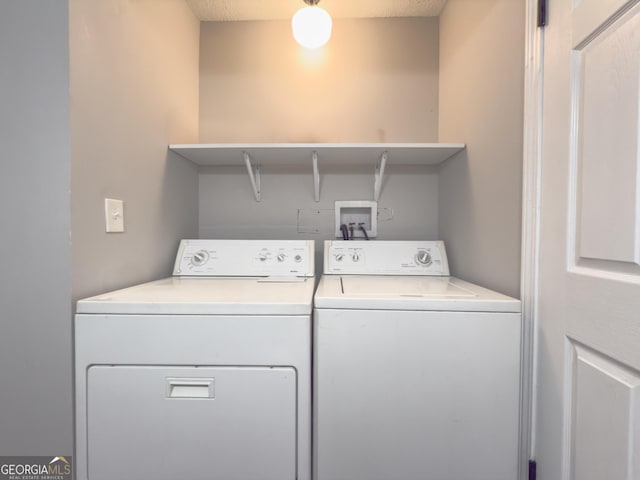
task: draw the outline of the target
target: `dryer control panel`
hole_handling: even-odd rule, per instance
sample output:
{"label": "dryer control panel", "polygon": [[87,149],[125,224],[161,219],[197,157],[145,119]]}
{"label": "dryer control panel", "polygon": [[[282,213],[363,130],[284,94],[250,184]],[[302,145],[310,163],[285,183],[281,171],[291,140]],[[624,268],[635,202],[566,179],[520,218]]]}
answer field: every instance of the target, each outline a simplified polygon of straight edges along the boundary
{"label": "dryer control panel", "polygon": [[314,276],[314,240],[211,240],[201,239],[199,240],[181,240],[174,266],[173,276],[287,276],[310,277]]}
{"label": "dryer control panel", "polygon": [[325,241],[324,256],[324,274],[393,275],[416,275],[449,276],[449,268],[444,243],[440,241],[339,241]]}

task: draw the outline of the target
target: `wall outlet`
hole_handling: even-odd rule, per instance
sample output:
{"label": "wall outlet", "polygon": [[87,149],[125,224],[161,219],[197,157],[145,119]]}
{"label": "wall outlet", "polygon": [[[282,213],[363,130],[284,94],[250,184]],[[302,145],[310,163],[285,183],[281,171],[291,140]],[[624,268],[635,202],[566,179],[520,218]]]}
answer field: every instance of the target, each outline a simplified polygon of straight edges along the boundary
{"label": "wall outlet", "polygon": [[105,198],[105,228],[107,233],[119,233],[124,232],[124,206],[122,200],[111,199]]}

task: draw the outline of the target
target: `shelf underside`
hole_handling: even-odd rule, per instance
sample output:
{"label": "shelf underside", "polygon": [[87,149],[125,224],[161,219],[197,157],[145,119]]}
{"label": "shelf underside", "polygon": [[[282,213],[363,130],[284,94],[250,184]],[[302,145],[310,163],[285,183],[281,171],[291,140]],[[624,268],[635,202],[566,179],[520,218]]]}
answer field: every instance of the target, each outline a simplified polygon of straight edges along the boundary
{"label": "shelf underside", "polygon": [[379,160],[386,151],[388,164],[407,165],[437,165],[465,148],[464,144],[417,143],[367,144],[176,144],[168,146],[171,150],[200,166],[223,166],[244,165],[245,161],[244,153],[248,154],[253,164],[262,165],[272,164],[277,165],[299,165],[311,160],[315,151],[319,165],[371,165]]}

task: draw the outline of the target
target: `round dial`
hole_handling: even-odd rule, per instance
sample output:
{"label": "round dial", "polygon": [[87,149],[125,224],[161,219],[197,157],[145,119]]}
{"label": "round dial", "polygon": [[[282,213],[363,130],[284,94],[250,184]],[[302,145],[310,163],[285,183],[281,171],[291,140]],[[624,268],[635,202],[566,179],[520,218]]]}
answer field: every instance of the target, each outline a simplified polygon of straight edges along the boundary
{"label": "round dial", "polygon": [[209,256],[208,252],[204,250],[200,250],[192,255],[191,260],[192,265],[197,266],[201,266],[205,264],[208,260]]}
{"label": "round dial", "polygon": [[278,262],[284,262],[286,258],[286,255],[283,253],[281,253],[277,255],[277,258]]}
{"label": "round dial", "polygon": [[360,258],[359,254],[356,252],[355,252],[352,257],[353,262],[358,262]]}
{"label": "round dial", "polygon": [[266,261],[271,259],[272,254],[271,253],[267,248],[264,248],[257,252],[257,259],[261,262],[266,262]]}
{"label": "round dial", "polygon": [[339,262],[343,260],[343,254],[339,253],[335,255],[335,260]]}
{"label": "round dial", "polygon": [[415,260],[418,265],[422,265],[427,266],[431,265],[432,261],[432,258],[430,253],[426,251],[419,251],[415,256]]}

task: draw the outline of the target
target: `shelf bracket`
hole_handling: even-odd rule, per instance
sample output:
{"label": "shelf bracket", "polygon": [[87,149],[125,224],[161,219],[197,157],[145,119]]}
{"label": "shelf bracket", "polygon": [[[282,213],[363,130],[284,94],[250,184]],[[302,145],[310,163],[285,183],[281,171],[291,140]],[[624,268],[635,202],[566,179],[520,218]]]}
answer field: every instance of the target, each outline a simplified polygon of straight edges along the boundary
{"label": "shelf bracket", "polygon": [[316,151],[313,151],[312,154],[313,173],[314,185],[314,196],[315,202],[320,202],[320,179],[318,167],[318,156]]}
{"label": "shelf bracket", "polygon": [[384,151],[376,165],[374,179],[374,201],[378,202],[381,191],[382,182],[384,177],[384,172],[386,164],[388,157],[388,152]]}
{"label": "shelf bracket", "polygon": [[260,202],[261,198],[260,183],[260,165],[256,165],[252,168],[251,159],[247,152],[243,152],[243,155],[253,192],[256,201]]}

